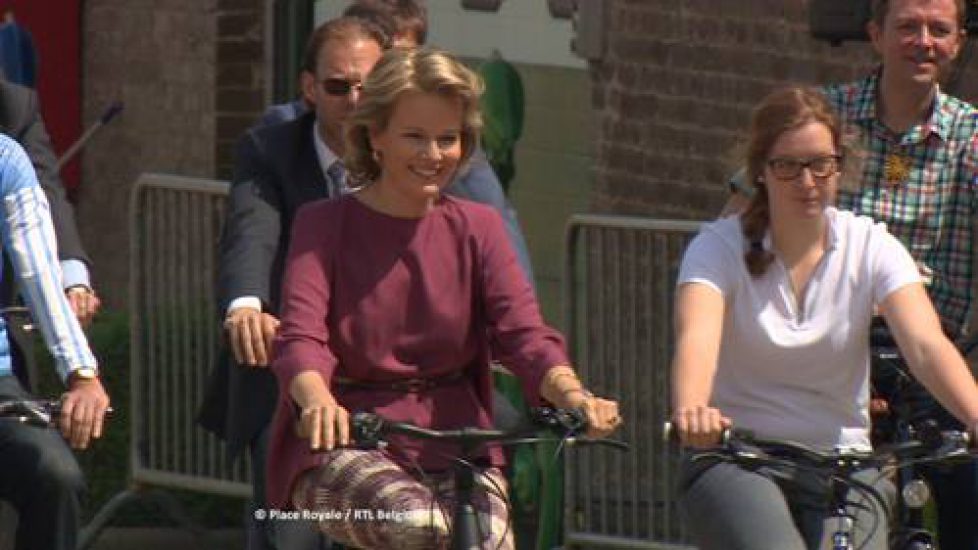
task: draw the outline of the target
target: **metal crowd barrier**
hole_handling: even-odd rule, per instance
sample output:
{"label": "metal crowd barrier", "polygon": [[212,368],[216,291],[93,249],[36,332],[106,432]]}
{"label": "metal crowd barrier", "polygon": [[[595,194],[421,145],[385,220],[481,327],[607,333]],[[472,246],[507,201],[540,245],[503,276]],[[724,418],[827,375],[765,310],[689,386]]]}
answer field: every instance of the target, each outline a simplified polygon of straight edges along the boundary
{"label": "metal crowd barrier", "polygon": [[677,472],[677,455],[662,442],[661,427],[669,409],[670,363],[673,345],[673,290],[682,253],[700,224],[696,222],[599,215],[576,215],[571,218],[566,235],[564,278],[565,327],[577,370],[594,391],[620,399],[624,426],[621,437],[632,445],[631,453],[584,447],[568,455],[565,483],[565,547],[668,549],[688,548],[672,498]]}
{"label": "metal crowd barrier", "polygon": [[162,491],[146,492],[148,488],[176,489],[238,497],[251,496],[250,465],[246,459],[231,467],[222,442],[195,424],[195,417],[219,343],[219,326],[214,292],[217,273],[216,249],[225,214],[225,200],[229,186],[226,182],[144,173],[135,184],[130,200],[130,297],[131,393],[130,488],[109,500],[83,532],[81,548],[87,548],[116,511],[131,500],[149,495],[175,519],[194,525],[172,498]]}

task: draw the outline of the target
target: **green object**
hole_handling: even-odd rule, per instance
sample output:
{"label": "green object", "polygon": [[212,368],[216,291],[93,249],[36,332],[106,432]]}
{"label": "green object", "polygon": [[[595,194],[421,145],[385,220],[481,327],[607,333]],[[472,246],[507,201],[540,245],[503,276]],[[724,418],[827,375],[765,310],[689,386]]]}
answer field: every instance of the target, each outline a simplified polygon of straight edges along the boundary
{"label": "green object", "polygon": [[[557,445],[548,443],[516,446],[511,458],[509,471],[510,497],[515,538],[517,548],[535,548],[539,550],[549,550],[557,546],[560,540],[563,487],[563,474],[560,462],[556,455]],[[502,370],[493,369],[495,388],[521,413],[526,414],[528,410],[519,381],[516,377]]]}
{"label": "green object", "polygon": [[496,174],[504,190],[508,192],[509,186],[516,173],[514,155],[515,146],[522,134],[524,115],[524,91],[521,77],[513,65],[503,59],[498,52],[494,52],[490,59],[479,67],[479,71],[485,83],[485,92],[480,100],[484,121],[482,136],[482,143],[489,162]]}

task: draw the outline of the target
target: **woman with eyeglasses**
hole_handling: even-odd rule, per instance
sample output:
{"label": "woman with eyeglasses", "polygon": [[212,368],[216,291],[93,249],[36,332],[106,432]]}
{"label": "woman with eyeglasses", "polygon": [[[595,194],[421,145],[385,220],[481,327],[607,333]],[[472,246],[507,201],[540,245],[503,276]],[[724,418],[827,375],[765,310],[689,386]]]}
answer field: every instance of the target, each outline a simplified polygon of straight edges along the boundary
{"label": "woman with eyeglasses", "polygon": [[[747,177],[756,191],[744,213],[706,224],[684,253],[676,294],[676,348],[673,364],[672,420],[684,445],[700,449],[715,445],[726,427],[751,429],[758,437],[796,441],[825,451],[840,447],[869,448],[869,327],[875,307],[883,314],[915,376],[967,426],[978,426],[978,389],[962,357],[944,334],[909,252],[879,223],[832,207],[844,162],[838,118],[820,93],[810,88],[790,87],[770,93],[753,112],[745,162]],[[684,520],[700,549],[816,549],[826,528],[826,484],[810,475],[788,478],[724,462],[686,461],[680,486],[680,506]],[[856,541],[862,549],[886,549],[887,529],[883,504],[873,500],[857,512]],[[861,481],[876,482],[881,494],[892,494],[892,487],[869,470],[855,474]]]}

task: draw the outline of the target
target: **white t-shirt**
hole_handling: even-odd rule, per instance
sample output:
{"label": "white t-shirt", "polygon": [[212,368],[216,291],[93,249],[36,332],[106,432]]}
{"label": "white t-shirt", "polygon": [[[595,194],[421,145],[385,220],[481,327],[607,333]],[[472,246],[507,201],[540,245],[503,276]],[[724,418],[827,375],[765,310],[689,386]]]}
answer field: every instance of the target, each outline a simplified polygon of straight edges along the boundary
{"label": "white t-shirt", "polygon": [[[739,427],[754,430],[757,436],[791,440],[824,449],[840,446],[869,446],[869,328],[874,305],[883,301],[893,290],[921,280],[915,264],[901,243],[872,219],[828,207],[825,213],[829,230],[828,248],[813,273],[797,308],[785,265],[777,258],[760,278],[749,275],[743,258],[748,247],[737,216],[706,224],[685,253],[677,284],[698,283],[713,287],[725,297],[725,311],[718,365],[710,402]],[[764,246],[770,250],[769,237]]]}

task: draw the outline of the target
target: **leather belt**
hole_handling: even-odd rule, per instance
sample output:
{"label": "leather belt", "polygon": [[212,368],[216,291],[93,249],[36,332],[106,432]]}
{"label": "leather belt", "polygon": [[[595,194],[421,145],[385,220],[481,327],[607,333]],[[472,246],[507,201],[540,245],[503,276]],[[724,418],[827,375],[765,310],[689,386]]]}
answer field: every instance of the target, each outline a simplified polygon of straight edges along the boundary
{"label": "leather belt", "polygon": [[333,383],[343,388],[362,390],[378,390],[395,391],[407,393],[418,393],[435,388],[456,384],[464,380],[466,372],[462,370],[457,370],[441,376],[408,378],[384,381],[374,381],[360,380],[334,376]]}

